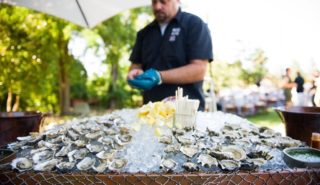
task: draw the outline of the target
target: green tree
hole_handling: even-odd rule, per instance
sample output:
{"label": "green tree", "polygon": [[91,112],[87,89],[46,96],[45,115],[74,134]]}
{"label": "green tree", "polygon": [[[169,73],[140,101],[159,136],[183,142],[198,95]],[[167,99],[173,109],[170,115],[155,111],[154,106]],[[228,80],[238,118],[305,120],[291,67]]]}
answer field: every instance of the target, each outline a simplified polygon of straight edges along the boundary
{"label": "green tree", "polygon": [[140,26],[138,21],[138,17],[142,14],[147,17],[151,17],[150,8],[138,8],[115,16],[98,26],[95,30],[102,38],[105,44],[105,50],[107,55],[105,62],[109,67],[109,75],[106,82],[107,86],[106,99],[108,107],[115,108],[132,105],[132,98],[133,94],[139,93],[135,90],[131,91],[129,86],[126,81],[126,76],[128,69],[129,65],[128,58],[128,54],[131,50],[133,46],[135,39],[137,30],[142,27]]}
{"label": "green tree", "polygon": [[[0,51],[1,55],[0,62],[0,84],[2,99],[6,99],[6,111],[14,111],[19,109],[19,103],[21,99],[23,109],[35,109],[45,111],[59,110],[63,113],[67,113],[70,105],[70,88],[69,71],[74,60],[68,50],[68,44],[72,30],[76,29],[77,27],[62,20],[23,8],[1,4],[0,11]],[[11,102],[15,94],[15,103]]]}
{"label": "green tree", "polygon": [[265,55],[264,51],[261,49],[256,49],[254,53],[251,55],[249,59],[252,63],[251,62],[251,67],[247,69],[242,69],[241,71],[240,78],[247,84],[256,84],[260,82],[266,74],[267,72],[265,65],[267,61],[267,57]]}

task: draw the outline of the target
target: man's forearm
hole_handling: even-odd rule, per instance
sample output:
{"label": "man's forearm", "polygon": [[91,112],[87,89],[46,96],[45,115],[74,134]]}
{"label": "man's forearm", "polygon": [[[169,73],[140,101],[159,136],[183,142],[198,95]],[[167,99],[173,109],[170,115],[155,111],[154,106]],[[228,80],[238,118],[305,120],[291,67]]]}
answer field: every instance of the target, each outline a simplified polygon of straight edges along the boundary
{"label": "man's forearm", "polygon": [[163,71],[160,71],[161,79],[162,79],[162,83],[173,84],[187,84],[192,83],[203,80],[206,72],[208,61],[206,60],[194,60],[189,64],[181,67]]}

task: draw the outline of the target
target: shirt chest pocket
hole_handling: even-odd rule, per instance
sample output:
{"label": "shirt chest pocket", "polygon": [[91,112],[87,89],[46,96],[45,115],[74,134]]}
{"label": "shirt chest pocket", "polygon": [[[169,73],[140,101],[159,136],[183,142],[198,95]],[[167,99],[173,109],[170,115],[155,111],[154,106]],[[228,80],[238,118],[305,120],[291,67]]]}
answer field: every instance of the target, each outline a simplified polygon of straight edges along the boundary
{"label": "shirt chest pocket", "polygon": [[172,68],[179,67],[186,64],[186,56],[183,41],[181,37],[180,36],[176,36],[176,38],[171,40],[170,39],[170,35],[169,38],[165,39],[166,40],[162,43],[161,50],[161,59],[163,63],[165,63],[168,68]]}

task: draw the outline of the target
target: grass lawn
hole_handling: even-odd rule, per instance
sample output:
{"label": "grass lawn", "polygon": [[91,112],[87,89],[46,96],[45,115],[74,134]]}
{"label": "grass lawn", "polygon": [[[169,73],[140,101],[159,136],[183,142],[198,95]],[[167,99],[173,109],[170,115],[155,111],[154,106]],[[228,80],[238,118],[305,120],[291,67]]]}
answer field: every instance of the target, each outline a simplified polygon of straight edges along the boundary
{"label": "grass lawn", "polygon": [[271,108],[270,107],[267,111],[259,113],[255,115],[246,117],[247,119],[255,124],[259,125],[260,126],[275,127],[282,124],[282,122],[280,118],[276,112]]}

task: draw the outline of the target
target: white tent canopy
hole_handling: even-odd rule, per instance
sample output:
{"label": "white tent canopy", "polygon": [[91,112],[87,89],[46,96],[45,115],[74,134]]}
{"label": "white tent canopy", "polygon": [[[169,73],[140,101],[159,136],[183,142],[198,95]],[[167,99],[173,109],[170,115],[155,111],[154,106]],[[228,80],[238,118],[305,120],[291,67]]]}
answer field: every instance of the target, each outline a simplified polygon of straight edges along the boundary
{"label": "white tent canopy", "polygon": [[150,5],[151,1],[149,0],[0,0],[0,3],[5,3],[10,4],[16,6],[22,6],[64,19],[84,27],[91,28],[102,22],[107,19],[123,11],[133,8],[139,7],[146,6]]}

